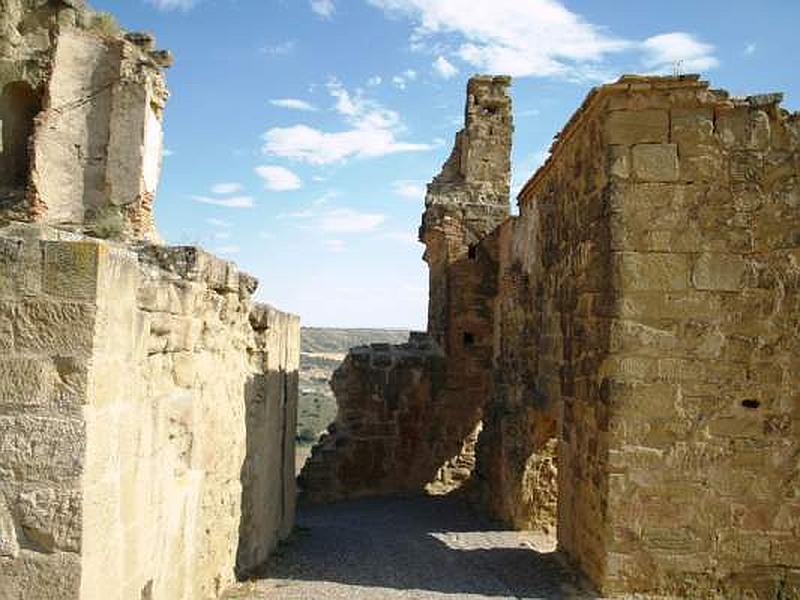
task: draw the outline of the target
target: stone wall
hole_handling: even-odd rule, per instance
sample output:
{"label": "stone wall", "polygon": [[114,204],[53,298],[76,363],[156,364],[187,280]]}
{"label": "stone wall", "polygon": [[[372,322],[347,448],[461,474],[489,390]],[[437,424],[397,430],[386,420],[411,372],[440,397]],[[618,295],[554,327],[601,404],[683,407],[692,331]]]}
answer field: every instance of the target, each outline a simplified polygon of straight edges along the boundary
{"label": "stone wall", "polygon": [[461,487],[471,476],[475,462],[475,448],[484,406],[489,398],[493,379],[494,299],[497,295],[498,246],[482,240],[509,214],[510,157],[512,126],[509,78],[478,76],[469,81],[465,115],[465,128],[457,134],[454,151],[428,187],[425,212],[419,234],[426,247],[425,257],[430,269],[428,336],[413,335],[409,344],[393,347],[385,345],[353,349],[331,382],[340,411],[331,430],[315,448],[300,477],[305,500],[324,501],[375,494],[423,492],[444,493]]}
{"label": "stone wall", "polygon": [[217,597],[224,587],[260,566],[292,526],[295,507],[294,448],[299,360],[299,319],[252,301],[256,280],[198,248],[151,245],[158,238],[151,216],[160,167],[162,110],[167,97],[162,71],[172,60],[148,34],[124,33],[79,0],[0,0],[0,117],[3,135],[0,151],[0,599],[196,599]]}
{"label": "stone wall", "polygon": [[482,433],[479,439],[475,490],[479,503],[494,517],[515,527],[555,533],[557,489],[556,453],[558,433],[557,428],[560,405],[552,398],[541,392],[540,355],[557,350],[556,344],[540,335],[543,290],[533,290],[533,265],[531,260],[520,262],[518,256],[533,257],[529,252],[534,241],[522,235],[524,222],[510,217],[483,244],[497,245],[498,250],[498,288],[494,305],[493,358],[494,377],[490,398],[484,412]]}
{"label": "stone wall", "polygon": [[3,435],[0,455],[0,598],[213,598],[239,574],[258,566],[292,526],[294,507],[294,434],[299,353],[299,320],[249,300],[257,282],[229,264],[193,248],[143,247],[137,250],[88,239],[64,240],[65,233],[15,224],[0,234],[0,324],[4,354],[0,361]]}
{"label": "stone wall", "polygon": [[536,302],[540,303],[538,392],[561,405],[558,506],[558,545],[605,593],[644,592],[696,597],[775,596],[800,592],[797,487],[798,355],[798,230],[799,118],[779,108],[779,94],[734,99],[692,76],[677,78],[626,78],[594,91],[559,137],[548,162],[520,193],[521,213],[512,244],[517,263],[530,274]]}

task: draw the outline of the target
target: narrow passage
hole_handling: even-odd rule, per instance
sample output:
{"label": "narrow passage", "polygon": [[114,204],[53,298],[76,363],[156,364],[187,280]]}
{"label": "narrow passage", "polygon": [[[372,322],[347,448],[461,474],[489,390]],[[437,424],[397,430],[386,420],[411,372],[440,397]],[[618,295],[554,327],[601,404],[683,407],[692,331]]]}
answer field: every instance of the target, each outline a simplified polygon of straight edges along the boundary
{"label": "narrow passage", "polygon": [[472,512],[463,501],[454,497],[418,497],[369,499],[301,509],[298,518],[298,530],[289,543],[282,547],[265,567],[265,579],[241,584],[226,594],[226,599],[252,599],[319,600],[323,599],[544,598],[588,598],[572,573],[561,564],[553,551],[555,546],[554,538],[526,532],[506,531]]}

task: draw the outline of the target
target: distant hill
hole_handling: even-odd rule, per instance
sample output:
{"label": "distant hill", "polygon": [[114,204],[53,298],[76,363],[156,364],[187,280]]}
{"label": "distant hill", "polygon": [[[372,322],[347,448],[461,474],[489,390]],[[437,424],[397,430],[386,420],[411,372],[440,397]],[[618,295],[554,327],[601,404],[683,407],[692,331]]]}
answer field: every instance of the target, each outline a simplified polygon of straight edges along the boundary
{"label": "distant hill", "polygon": [[298,411],[297,441],[302,450],[298,454],[298,465],[307,453],[307,447],[315,443],[319,436],[335,418],[337,410],[335,399],[328,383],[334,371],[341,363],[351,347],[373,343],[386,343],[399,344],[408,341],[409,330],[383,329],[301,328],[300,391]]}
{"label": "distant hill", "polygon": [[386,343],[399,344],[408,341],[409,331],[396,329],[357,329],[315,328],[307,327],[301,329],[301,351],[317,353],[346,353],[352,347],[372,343]]}

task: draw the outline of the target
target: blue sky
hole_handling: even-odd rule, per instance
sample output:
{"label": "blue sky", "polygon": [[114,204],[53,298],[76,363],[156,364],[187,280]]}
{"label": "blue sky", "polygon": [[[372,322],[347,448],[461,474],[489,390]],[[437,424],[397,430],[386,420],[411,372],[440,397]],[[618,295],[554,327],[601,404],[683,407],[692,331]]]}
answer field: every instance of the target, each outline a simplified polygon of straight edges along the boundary
{"label": "blue sky", "polygon": [[151,31],[177,58],[167,76],[172,93],[165,122],[167,154],[155,213],[164,240],[174,244],[197,243],[236,262],[260,279],[259,299],[301,315],[305,325],[425,328],[428,273],[415,235],[423,205],[425,183],[439,171],[462,120],[465,81],[472,72],[507,73],[515,76],[514,188],[518,188],[542,161],[552,139],[592,87],[626,72],[671,72],[679,59],[684,72],[697,72],[735,94],[785,91],[787,109],[800,108],[800,51],[796,36],[800,1],[703,1],[403,0],[94,0],[95,9],[112,11],[126,29]]}

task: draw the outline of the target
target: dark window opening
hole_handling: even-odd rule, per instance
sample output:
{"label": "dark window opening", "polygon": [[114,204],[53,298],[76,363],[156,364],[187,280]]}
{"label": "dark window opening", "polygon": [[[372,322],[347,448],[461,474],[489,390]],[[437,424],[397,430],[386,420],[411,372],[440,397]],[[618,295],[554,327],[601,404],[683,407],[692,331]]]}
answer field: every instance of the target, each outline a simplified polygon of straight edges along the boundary
{"label": "dark window opening", "polygon": [[0,96],[0,128],[3,132],[0,147],[0,187],[15,188],[20,188],[26,185],[30,168],[29,141],[33,131],[35,117],[41,110],[41,99],[33,89],[26,82],[13,82],[4,87]]}
{"label": "dark window opening", "polygon": [[470,260],[475,260],[477,257],[477,246],[473,244],[468,247],[467,255]]}
{"label": "dark window opening", "polygon": [[469,332],[464,332],[463,336],[463,340],[464,346],[469,347],[474,345],[475,343],[475,337],[473,333]]}
{"label": "dark window opening", "polygon": [[742,400],[741,405],[745,408],[752,409],[756,409],[760,407],[760,401],[753,399]]}

